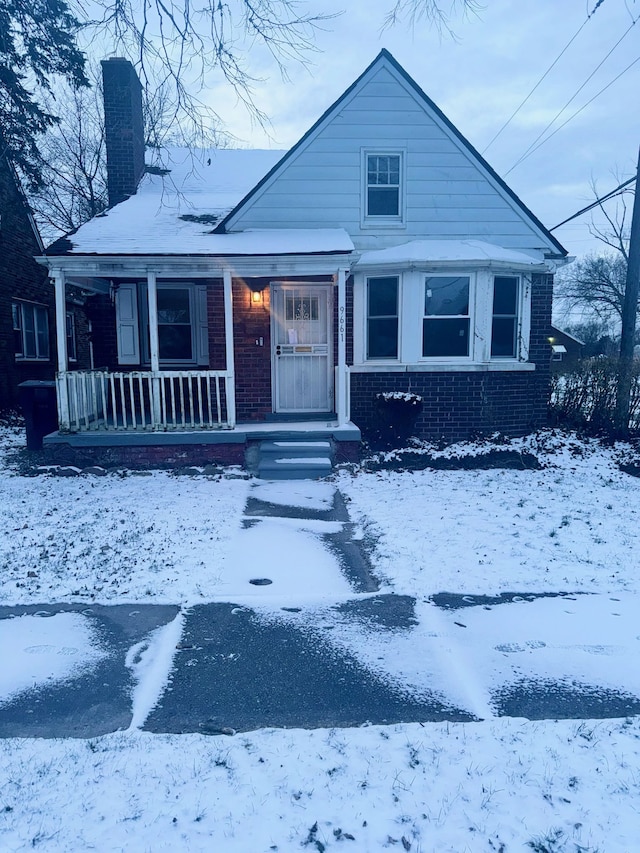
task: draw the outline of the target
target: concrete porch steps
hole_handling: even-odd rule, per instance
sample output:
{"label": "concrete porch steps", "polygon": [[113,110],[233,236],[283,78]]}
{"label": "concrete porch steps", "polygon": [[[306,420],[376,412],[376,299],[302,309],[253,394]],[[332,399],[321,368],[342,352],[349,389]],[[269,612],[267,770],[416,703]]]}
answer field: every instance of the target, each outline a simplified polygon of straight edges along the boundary
{"label": "concrete porch steps", "polygon": [[333,470],[333,464],[334,454],[332,442],[328,440],[271,440],[261,442],[259,446],[258,459],[258,476],[262,479],[272,480],[315,479],[326,476]]}

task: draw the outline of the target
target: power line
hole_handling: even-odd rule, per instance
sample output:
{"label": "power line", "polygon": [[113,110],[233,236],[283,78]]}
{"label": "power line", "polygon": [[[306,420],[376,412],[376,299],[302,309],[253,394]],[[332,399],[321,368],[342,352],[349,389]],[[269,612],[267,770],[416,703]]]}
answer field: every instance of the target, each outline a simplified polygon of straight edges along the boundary
{"label": "power line", "polygon": [[486,146],[481,153],[484,155],[524,106],[535,92],[572,44],[595,13],[597,9],[601,6],[604,0],[598,0],[592,12],[587,15],[587,17],[551,64],[546,70],[516,109],[506,121]]}
{"label": "power line", "polygon": [[571,97],[541,132],[509,170],[505,173],[505,177],[525,159],[544,135],[553,125],[562,114],[589,82],[626,37],[640,18],[634,19],[627,29]]}
{"label": "power line", "polygon": [[570,116],[558,127],[551,133],[543,139],[533,148],[528,149],[510,170],[505,175],[505,177],[522,162],[527,159],[585,109],[598,97],[614,84],[615,82],[640,61],[640,57],[638,57],[625,68],[605,86],[583,105]]}
{"label": "power line", "polygon": [[637,175],[634,176],[621,184],[613,190],[596,200],[548,230],[552,232],[564,225],[605,202],[606,201],[618,195],[621,195],[624,188],[637,180]]}

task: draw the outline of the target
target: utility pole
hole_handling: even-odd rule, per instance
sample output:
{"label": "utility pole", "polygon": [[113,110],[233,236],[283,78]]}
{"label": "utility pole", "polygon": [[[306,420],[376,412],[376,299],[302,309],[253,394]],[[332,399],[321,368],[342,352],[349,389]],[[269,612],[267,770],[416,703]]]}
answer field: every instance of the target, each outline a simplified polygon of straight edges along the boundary
{"label": "utility pole", "polygon": [[620,435],[626,435],[629,427],[630,403],[637,308],[640,285],[640,189],[639,185],[640,171],[640,151],[639,151],[634,202],[632,217],[628,262],[622,320],[618,382],[616,401],[615,424],[616,432]]}

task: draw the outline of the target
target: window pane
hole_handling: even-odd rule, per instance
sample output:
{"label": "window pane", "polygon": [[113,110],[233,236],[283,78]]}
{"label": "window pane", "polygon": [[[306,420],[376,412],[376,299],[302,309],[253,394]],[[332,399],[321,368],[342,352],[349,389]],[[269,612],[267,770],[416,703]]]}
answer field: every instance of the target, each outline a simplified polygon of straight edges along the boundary
{"label": "window pane", "polygon": [[41,358],[49,358],[49,339],[48,316],[48,312],[46,308],[36,307],[35,312],[37,331],[37,355]]}
{"label": "window pane", "polygon": [[516,357],[516,318],[493,318],[492,330],[491,355],[498,357]]}
{"label": "window pane", "polygon": [[396,187],[388,187],[384,188],[378,187],[369,187],[368,192],[368,207],[367,214],[371,216],[395,216],[399,215],[399,189]]}
{"label": "window pane", "polygon": [[398,277],[382,277],[368,279],[368,313],[369,317],[379,316],[397,316]]}
{"label": "window pane", "polygon": [[14,347],[14,355],[22,357],[23,353],[22,314],[21,307],[18,303],[12,303],[12,311]]}
{"label": "window pane", "polygon": [[24,350],[24,356],[28,358],[34,358],[37,356],[36,339],[36,330],[35,323],[34,306],[30,305],[22,305],[23,314],[24,332],[23,336]]}
{"label": "window pane", "polygon": [[314,296],[306,297],[298,297],[287,294],[285,298],[285,316],[287,321],[317,321],[319,316],[319,298]]}
{"label": "window pane", "polygon": [[397,358],[398,324],[398,320],[396,316],[393,318],[370,318],[368,321],[368,345],[367,358],[371,359],[380,358]]}
{"label": "window pane", "polygon": [[165,360],[173,361],[182,360],[188,360],[192,359],[192,344],[191,329],[190,325],[159,325],[158,329],[159,349],[159,358]]}
{"label": "window pane", "polygon": [[397,155],[369,155],[367,159],[367,167],[368,183],[374,185],[386,185],[399,184],[400,170],[400,157]]}
{"label": "window pane", "polygon": [[458,318],[454,319],[424,319],[423,324],[423,357],[463,357],[469,355],[469,319]]}
{"label": "window pane", "polygon": [[446,316],[469,315],[469,277],[451,277],[439,276],[439,277],[426,277],[425,296],[425,316]]}
{"label": "window pane", "polygon": [[514,277],[494,277],[493,315],[510,315],[515,316],[517,312],[517,301],[518,279]]}
{"label": "window pane", "polygon": [[73,313],[68,312],[66,315],[66,329],[67,351],[67,355],[69,359],[74,360],[76,359],[75,332],[75,319]]}
{"label": "window pane", "polygon": [[158,318],[158,323],[190,323],[190,312],[189,291],[183,288],[159,288],[157,292]]}

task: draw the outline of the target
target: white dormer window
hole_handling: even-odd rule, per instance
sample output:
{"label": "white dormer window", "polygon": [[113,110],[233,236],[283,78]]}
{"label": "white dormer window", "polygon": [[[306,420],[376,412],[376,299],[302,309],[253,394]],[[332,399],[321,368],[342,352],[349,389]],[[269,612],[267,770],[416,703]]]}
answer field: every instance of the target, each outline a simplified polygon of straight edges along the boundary
{"label": "white dormer window", "polygon": [[363,217],[365,225],[397,225],[403,223],[403,157],[401,152],[364,152],[363,173]]}

